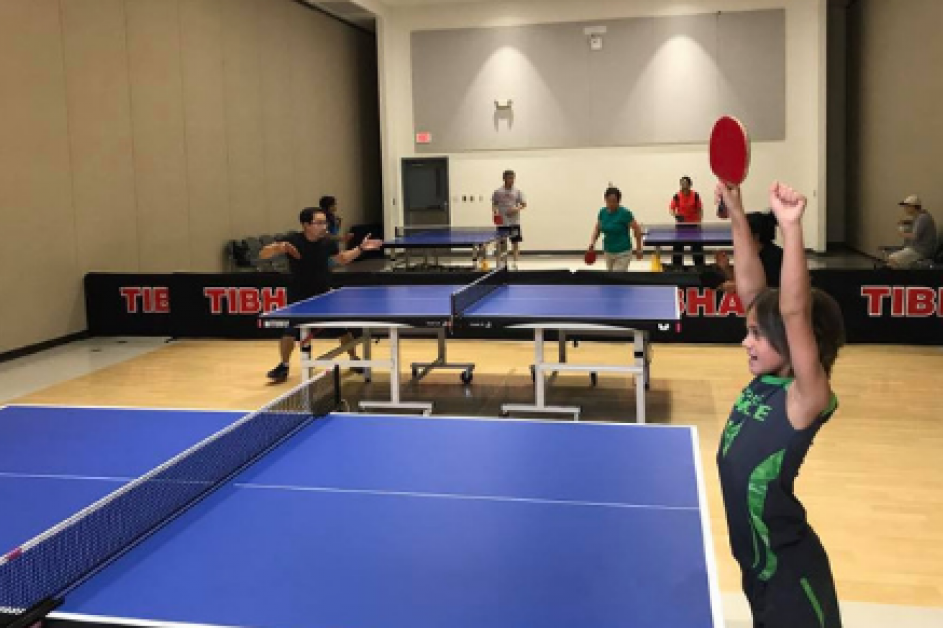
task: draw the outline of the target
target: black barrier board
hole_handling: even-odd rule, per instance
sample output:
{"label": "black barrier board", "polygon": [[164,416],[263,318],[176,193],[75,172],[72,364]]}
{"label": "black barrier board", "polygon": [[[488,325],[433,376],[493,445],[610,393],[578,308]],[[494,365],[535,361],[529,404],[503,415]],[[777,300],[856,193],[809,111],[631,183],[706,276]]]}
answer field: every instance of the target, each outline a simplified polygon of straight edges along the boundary
{"label": "black barrier board", "polygon": [[[185,337],[265,338],[277,336],[280,330],[260,328],[257,315],[287,304],[287,275],[271,273],[216,273],[128,274],[90,273],[85,280],[89,332],[94,335],[131,335]],[[833,295],[842,307],[849,343],[916,344],[943,345],[943,271],[837,270],[816,270],[811,273],[812,284]],[[652,333],[658,342],[718,343],[727,344],[742,341],[744,308],[737,296],[687,280],[677,289],[683,315],[680,323]],[[340,272],[333,274],[333,285],[397,285],[443,283],[467,284],[482,273],[440,273]],[[558,285],[608,279],[599,272],[539,271],[509,273],[511,282]],[[485,331],[460,330],[456,336],[488,338],[518,337]],[[661,278],[674,285],[668,273],[659,278],[645,275],[646,284]],[[629,277],[621,274],[610,283],[622,283]]]}

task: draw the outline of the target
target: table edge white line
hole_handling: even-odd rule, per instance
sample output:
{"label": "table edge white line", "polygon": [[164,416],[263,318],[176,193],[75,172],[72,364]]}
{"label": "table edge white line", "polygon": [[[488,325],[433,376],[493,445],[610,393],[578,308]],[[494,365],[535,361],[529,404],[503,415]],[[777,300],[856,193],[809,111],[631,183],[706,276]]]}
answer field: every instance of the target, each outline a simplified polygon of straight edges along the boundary
{"label": "table edge white line", "polygon": [[52,474],[21,472],[8,472],[0,471],[0,478],[17,479],[47,479],[77,481],[95,481],[118,482],[128,482],[138,478],[139,476],[130,477],[114,476],[92,476],[65,474]]}
{"label": "table edge white line", "polygon": [[589,507],[629,509],[644,509],[678,511],[700,511],[699,506],[675,506],[655,504],[633,504],[613,502],[592,502],[588,501],[484,495],[471,495],[447,493],[433,493],[402,491],[387,491],[371,489],[348,489],[333,487],[320,487],[250,483],[234,483],[235,488],[259,490],[276,490],[300,492],[355,494],[382,496],[450,499],[476,501],[485,501]]}
{"label": "table edge white line", "polygon": [[52,612],[50,618],[68,621],[77,621],[83,623],[114,624],[124,626],[133,626],[161,628],[241,628],[236,626],[231,627],[217,624],[200,624],[130,618],[65,612]]}

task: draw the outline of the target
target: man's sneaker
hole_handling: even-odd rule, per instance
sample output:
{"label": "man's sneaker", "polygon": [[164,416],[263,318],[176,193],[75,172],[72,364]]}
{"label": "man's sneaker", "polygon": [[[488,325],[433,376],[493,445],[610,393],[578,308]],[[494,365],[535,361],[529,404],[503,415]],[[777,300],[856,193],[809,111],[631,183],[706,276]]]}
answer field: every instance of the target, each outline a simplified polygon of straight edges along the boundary
{"label": "man's sneaker", "polygon": [[267,373],[267,377],[272,380],[276,382],[283,382],[287,380],[289,372],[289,367],[284,364],[280,364],[274,368]]}

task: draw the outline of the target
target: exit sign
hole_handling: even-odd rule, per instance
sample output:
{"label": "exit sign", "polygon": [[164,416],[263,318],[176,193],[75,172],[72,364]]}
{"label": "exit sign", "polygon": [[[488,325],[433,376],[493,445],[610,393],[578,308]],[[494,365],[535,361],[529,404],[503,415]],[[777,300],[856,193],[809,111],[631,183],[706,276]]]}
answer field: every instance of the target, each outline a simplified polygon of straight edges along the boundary
{"label": "exit sign", "polygon": [[432,136],[430,132],[417,132],[415,135],[415,142],[418,144],[429,144],[432,140]]}

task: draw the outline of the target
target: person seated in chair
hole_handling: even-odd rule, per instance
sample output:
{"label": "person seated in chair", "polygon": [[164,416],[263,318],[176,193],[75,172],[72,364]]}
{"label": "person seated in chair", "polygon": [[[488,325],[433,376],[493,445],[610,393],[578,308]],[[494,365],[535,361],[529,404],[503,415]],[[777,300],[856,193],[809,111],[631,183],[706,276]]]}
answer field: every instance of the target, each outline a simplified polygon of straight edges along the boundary
{"label": "person seated in chair", "polygon": [[[923,209],[920,198],[916,195],[910,195],[899,203],[908,215],[907,219],[899,221],[898,226],[902,233],[905,243],[904,247],[888,256],[888,264],[891,268],[900,269],[907,269],[912,268],[922,262],[931,262],[936,254],[938,243],[937,229],[933,216]],[[912,229],[907,228],[912,223]]]}

